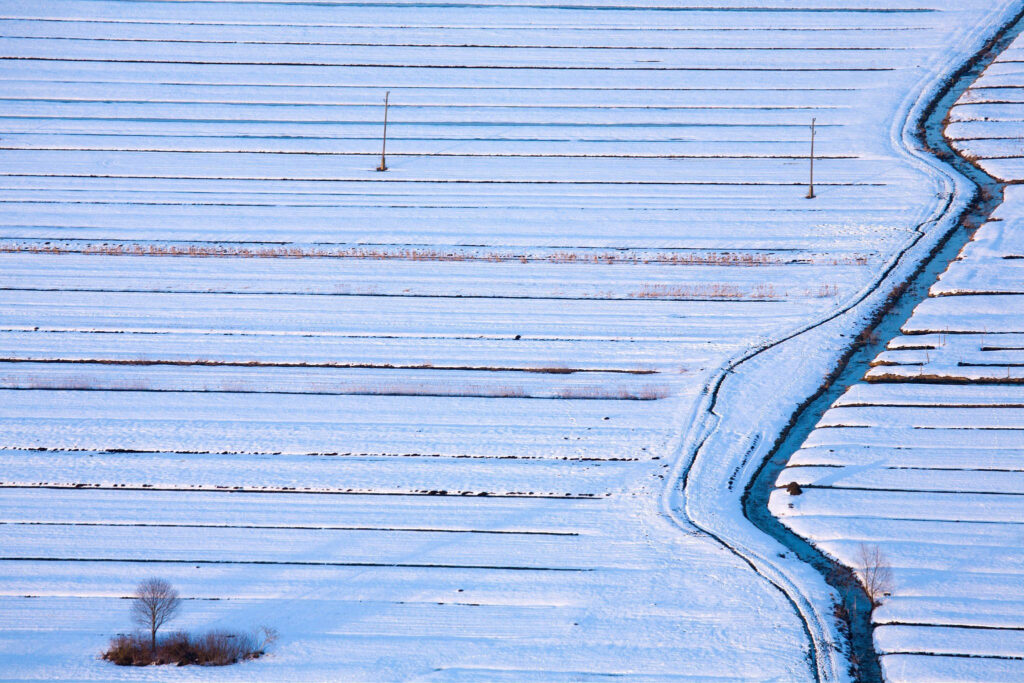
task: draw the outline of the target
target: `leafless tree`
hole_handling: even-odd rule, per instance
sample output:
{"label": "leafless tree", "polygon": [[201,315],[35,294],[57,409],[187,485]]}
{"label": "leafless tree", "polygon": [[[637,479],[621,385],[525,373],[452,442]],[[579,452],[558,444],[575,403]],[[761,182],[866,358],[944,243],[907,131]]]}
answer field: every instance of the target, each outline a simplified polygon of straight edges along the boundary
{"label": "leafless tree", "polygon": [[254,629],[253,638],[255,645],[253,649],[260,654],[265,653],[267,649],[277,641],[279,636],[279,632],[276,628],[266,625],[262,625]]}
{"label": "leafless tree", "polygon": [[174,617],[180,609],[180,600],[178,592],[167,581],[157,578],[150,578],[140,583],[134,592],[131,613],[133,621],[141,627],[148,628],[151,636],[151,652],[156,653],[156,638],[159,628]]}
{"label": "leafless tree", "polygon": [[876,606],[880,603],[881,597],[889,593],[893,588],[893,576],[892,571],[884,554],[878,546],[870,546],[862,543],[858,549],[856,560],[858,567],[859,577],[865,592],[871,602],[872,606]]}

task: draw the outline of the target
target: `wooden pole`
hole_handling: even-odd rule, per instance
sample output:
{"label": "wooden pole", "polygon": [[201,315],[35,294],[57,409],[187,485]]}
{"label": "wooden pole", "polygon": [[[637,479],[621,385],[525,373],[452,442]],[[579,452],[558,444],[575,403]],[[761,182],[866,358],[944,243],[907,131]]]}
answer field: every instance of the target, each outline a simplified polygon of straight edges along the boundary
{"label": "wooden pole", "polygon": [[812,117],[811,130],[810,164],[810,176],[808,193],[807,193],[806,198],[810,199],[815,198],[814,187],[814,145],[816,133],[815,128],[816,119]]}
{"label": "wooden pole", "polygon": [[382,148],[381,161],[380,165],[376,170],[380,172],[387,171],[386,160],[386,145],[387,123],[389,101],[389,90],[385,96],[385,101],[384,122],[383,133]]}

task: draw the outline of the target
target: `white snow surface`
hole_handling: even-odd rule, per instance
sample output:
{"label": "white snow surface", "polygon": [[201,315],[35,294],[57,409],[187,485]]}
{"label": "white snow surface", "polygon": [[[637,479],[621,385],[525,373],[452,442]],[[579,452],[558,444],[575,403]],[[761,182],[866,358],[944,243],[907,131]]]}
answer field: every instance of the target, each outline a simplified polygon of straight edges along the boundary
{"label": "white snow surface", "polygon": [[[1007,1],[808,0],[796,6],[735,0],[466,3],[0,1],[0,148],[0,680],[712,680],[791,681],[847,678],[825,582],[741,517],[738,496],[793,408],[816,388],[856,328],[949,226],[941,217],[964,202],[962,181],[914,148],[907,134],[935,86],[1007,19],[1016,3]],[[118,668],[97,658],[110,635],[130,629],[126,595],[149,574],[170,579],[188,600],[175,629],[278,627],[283,638],[266,658],[226,668]],[[1016,624],[1014,612],[985,590],[1019,578],[1005,529],[985,526],[1000,571],[973,585],[994,605],[988,620]],[[973,659],[890,659],[908,672],[967,671]],[[810,118],[818,119],[816,200],[804,199]],[[383,94],[390,90],[388,172],[377,173]],[[1020,642],[978,635],[972,648],[1002,657]],[[957,482],[932,479],[931,501]],[[936,631],[946,649],[962,639]],[[824,499],[810,487],[801,505]]]}
{"label": "white snow surface", "polygon": [[[779,487],[794,481],[802,485],[803,494],[791,497],[781,487],[772,494],[771,508],[784,523],[840,561],[863,573],[857,550],[862,544],[882,550],[893,573],[893,587],[873,614],[875,643],[888,681],[1018,681],[1024,679],[1024,614],[1019,596],[1024,574],[1024,315],[1019,263],[1024,225],[1024,195],[1018,185],[1008,185],[1003,202],[931,288],[929,298],[918,305],[898,336],[876,359],[863,381],[851,387],[826,414],[777,480]],[[1004,121],[1024,118],[1024,102],[1002,89],[1024,86],[1024,73],[1008,71],[1021,54],[1018,37],[960,98],[946,132],[961,136],[953,144],[994,176],[1010,181],[1022,181],[1019,140],[1005,139]]]}

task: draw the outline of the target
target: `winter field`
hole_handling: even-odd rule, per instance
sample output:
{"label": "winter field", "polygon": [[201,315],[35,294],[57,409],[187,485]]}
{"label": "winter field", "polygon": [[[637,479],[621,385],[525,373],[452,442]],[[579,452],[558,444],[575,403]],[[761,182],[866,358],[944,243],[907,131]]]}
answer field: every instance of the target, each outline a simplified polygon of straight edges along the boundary
{"label": "winter field", "polygon": [[[597,1],[585,5],[500,0],[486,3],[0,0],[0,680],[844,680],[846,667],[824,582],[741,516],[738,498],[758,461],[802,398],[813,392],[886,289],[913,268],[965,200],[962,180],[914,147],[908,133],[938,84],[1016,11],[1017,2],[993,0]],[[983,574],[975,557],[922,542],[964,525],[913,521],[917,548],[897,521],[851,515],[864,500],[811,488],[787,515],[818,539],[820,523],[841,527],[841,539],[888,533],[885,548],[902,561],[898,584],[922,594],[951,561],[980,568],[957,579],[964,599],[991,606],[986,624],[1020,624],[998,587],[1020,579],[1014,525],[982,524],[995,563]],[[142,577],[171,580],[189,600],[175,628],[247,627],[267,622],[282,631],[271,657],[227,668],[123,669],[97,659],[110,636],[130,628],[125,597]],[[913,492],[961,485],[1014,491],[1012,453],[992,441],[990,473],[857,467],[857,479],[899,475],[876,506],[926,518],[932,500],[946,513],[967,504],[984,522],[1013,521],[1012,496]],[[1010,631],[878,630],[879,642],[904,653],[945,644],[1021,655]],[[1011,332],[1013,297],[935,297],[944,326]],[[961,622],[984,611],[946,592],[888,601],[880,620]],[[985,226],[993,236],[971,272],[949,287],[978,288],[1012,264],[1009,220]],[[899,672],[980,671],[973,660],[901,656]],[[940,419],[1012,427],[1008,409],[952,410]],[[808,124],[817,118],[817,199],[806,200]],[[390,91],[388,172],[375,171],[386,91]],[[947,388],[1001,403],[1013,386]],[[962,353],[1012,361],[1013,350]]]}
{"label": "winter field", "polygon": [[[1024,311],[1021,303],[1024,202],[1019,186],[1009,185],[999,209],[976,233],[903,327],[903,333],[873,362],[874,367],[833,406],[778,480],[781,485],[794,480],[805,485],[805,493],[799,497],[773,492],[772,507],[787,525],[845,563],[856,565],[856,547],[863,541],[880,547],[893,566],[893,591],[874,614],[876,644],[886,676],[890,681],[1024,681],[1024,510],[1024,469],[1021,464],[1024,423]],[[963,95],[952,113],[946,132],[956,148],[995,177],[1014,183],[1024,180],[1021,143],[1024,111],[1021,37],[1016,39]]]}

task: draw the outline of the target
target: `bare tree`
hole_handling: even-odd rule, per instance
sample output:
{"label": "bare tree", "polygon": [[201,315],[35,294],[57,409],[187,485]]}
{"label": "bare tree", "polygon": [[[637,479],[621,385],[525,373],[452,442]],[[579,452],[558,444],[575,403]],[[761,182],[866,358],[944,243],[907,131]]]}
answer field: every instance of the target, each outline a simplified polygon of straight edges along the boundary
{"label": "bare tree", "polygon": [[157,578],[151,578],[142,582],[136,587],[131,608],[132,620],[141,627],[148,628],[151,636],[151,652],[156,653],[156,637],[159,629],[176,615],[180,607],[180,600],[178,592],[167,581]]}
{"label": "bare tree", "polygon": [[889,593],[893,588],[893,576],[892,571],[884,554],[878,546],[870,546],[862,543],[858,549],[856,560],[859,571],[859,577],[865,592],[871,602],[872,606],[877,606],[880,602],[881,597]]}
{"label": "bare tree", "polygon": [[278,640],[279,633],[276,628],[266,625],[262,625],[254,630],[253,637],[255,643],[254,650],[259,654],[264,654],[268,648]]}

